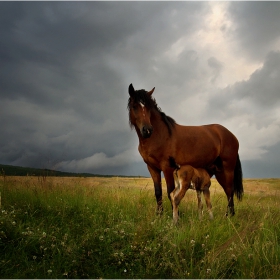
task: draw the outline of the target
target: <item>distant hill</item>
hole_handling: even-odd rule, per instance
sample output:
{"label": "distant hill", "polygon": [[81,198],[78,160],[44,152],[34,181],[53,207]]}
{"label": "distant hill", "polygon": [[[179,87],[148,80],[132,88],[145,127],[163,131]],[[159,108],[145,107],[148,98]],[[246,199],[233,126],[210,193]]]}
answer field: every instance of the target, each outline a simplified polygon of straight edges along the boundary
{"label": "distant hill", "polygon": [[26,167],[7,165],[0,164],[0,175],[11,176],[46,176],[67,177],[117,177],[115,176],[122,177],[141,177],[139,176],[135,176],[109,175],[105,175],[86,173],[77,173],[65,172],[48,169],[42,169]]}

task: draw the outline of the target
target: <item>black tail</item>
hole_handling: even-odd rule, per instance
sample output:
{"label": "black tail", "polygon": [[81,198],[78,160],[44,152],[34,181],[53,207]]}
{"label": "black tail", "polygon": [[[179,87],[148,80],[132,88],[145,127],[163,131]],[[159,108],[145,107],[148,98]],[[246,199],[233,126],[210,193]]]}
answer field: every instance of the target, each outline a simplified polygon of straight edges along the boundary
{"label": "black tail", "polygon": [[176,169],[180,169],[180,165],[177,164],[174,158],[170,156],[169,159],[170,168],[171,167]]}
{"label": "black tail", "polygon": [[234,192],[238,199],[239,200],[241,201],[243,196],[244,191],[243,188],[243,184],[242,180],[243,176],[242,173],[242,169],[240,160],[239,155],[237,155],[237,159],[234,172]]}

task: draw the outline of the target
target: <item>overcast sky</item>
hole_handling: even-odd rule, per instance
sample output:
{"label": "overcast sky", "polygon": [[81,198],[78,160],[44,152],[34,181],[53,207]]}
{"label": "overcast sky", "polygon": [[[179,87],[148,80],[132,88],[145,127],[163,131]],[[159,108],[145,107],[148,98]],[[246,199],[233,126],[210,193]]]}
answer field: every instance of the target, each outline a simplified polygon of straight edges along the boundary
{"label": "overcast sky", "polygon": [[135,89],[151,90],[155,86],[154,97],[162,111],[183,125],[199,125],[213,123],[222,124],[234,133],[240,142],[240,156],[245,177],[280,177],[280,2],[0,2],[0,163],[4,164],[53,169],[75,172],[86,172],[102,174],[137,175],[149,176],[146,166],[138,152],[138,139],[136,133],[129,128],[127,106],[129,84],[133,83]]}

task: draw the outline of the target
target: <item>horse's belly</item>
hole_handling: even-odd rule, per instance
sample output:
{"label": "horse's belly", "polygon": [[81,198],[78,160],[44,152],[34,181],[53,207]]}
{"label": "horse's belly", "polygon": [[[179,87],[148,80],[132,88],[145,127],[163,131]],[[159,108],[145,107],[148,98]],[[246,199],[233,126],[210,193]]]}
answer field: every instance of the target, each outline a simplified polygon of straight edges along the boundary
{"label": "horse's belly", "polygon": [[198,141],[194,143],[182,144],[176,147],[173,152],[174,156],[173,156],[178,164],[183,165],[190,165],[196,168],[201,167],[205,167],[211,164],[216,160],[220,153],[219,145],[216,145],[210,141],[204,143],[203,141]]}

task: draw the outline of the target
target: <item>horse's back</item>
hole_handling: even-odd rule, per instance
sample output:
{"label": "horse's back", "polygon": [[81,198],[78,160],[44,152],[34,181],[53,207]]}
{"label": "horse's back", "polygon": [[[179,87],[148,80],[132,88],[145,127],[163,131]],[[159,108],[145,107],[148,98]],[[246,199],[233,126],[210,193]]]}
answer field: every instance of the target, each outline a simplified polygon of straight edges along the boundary
{"label": "horse's back", "polygon": [[208,129],[214,133],[218,134],[220,139],[223,141],[230,141],[233,143],[231,144],[236,143],[238,146],[238,141],[235,135],[229,130],[225,127],[219,124],[211,124],[209,125],[205,125]]}
{"label": "horse's back", "polygon": [[[204,160],[200,157],[210,158],[214,161],[218,156],[222,156],[228,154],[236,154],[237,156],[239,145],[238,141],[233,133],[223,126],[219,124],[207,124],[209,125],[193,126],[186,126],[178,125],[177,130],[177,147],[179,150],[182,146],[185,154],[191,155],[198,160]],[[198,165],[194,164],[194,167],[203,167]],[[192,162],[188,162],[188,164],[192,164]]]}

